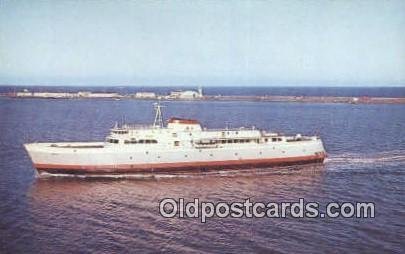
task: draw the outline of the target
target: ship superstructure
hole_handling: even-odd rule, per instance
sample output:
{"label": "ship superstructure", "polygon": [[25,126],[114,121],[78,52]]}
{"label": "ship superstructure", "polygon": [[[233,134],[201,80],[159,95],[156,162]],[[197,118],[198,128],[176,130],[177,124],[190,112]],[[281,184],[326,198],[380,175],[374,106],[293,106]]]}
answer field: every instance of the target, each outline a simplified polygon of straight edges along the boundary
{"label": "ship superstructure", "polygon": [[326,155],[321,139],[316,136],[303,136],[299,134],[292,136],[283,135],[254,128],[228,128],[216,130],[203,128],[197,120],[178,118],[170,118],[164,126],[161,104],[155,104],[156,115],[153,125],[124,124],[120,126],[115,125],[112,129],[104,142],[61,142],[24,144],[38,172],[74,174],[94,174],[180,172],[192,170],[224,170],[234,168],[262,167],[323,162]]}

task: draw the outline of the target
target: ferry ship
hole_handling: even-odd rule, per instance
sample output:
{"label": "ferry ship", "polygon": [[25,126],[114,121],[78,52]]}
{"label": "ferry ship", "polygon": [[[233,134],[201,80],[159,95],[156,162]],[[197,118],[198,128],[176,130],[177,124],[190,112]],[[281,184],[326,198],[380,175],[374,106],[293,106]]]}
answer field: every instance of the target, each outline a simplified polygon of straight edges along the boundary
{"label": "ferry ship", "polygon": [[327,156],[321,139],[317,136],[303,136],[299,134],[289,136],[254,128],[226,128],[217,130],[203,128],[197,120],[178,118],[171,118],[164,124],[161,105],[156,102],[155,107],[156,114],[153,125],[124,124],[120,126],[116,124],[112,129],[104,142],[70,142],[30,143],[24,145],[38,173],[63,174],[112,174],[178,172],[236,169],[240,169],[314,163],[322,163]]}

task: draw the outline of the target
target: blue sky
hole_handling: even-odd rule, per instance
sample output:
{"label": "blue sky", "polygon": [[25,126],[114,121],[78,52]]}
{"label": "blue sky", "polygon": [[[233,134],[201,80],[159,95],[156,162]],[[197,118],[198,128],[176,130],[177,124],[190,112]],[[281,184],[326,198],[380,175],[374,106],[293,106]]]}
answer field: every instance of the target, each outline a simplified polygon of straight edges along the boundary
{"label": "blue sky", "polygon": [[155,85],[159,86],[176,85],[264,85],[389,86],[405,86],[405,1],[382,0],[376,1],[226,1],[20,1],[0,0],[0,84],[31,85]]}

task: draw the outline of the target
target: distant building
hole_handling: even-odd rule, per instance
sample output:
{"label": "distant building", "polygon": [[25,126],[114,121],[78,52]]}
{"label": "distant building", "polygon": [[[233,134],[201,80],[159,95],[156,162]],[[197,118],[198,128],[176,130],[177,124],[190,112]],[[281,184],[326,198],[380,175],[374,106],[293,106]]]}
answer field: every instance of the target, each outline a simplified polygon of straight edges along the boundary
{"label": "distant building", "polygon": [[87,91],[81,91],[77,93],[78,98],[79,97],[86,98],[114,98],[123,97],[117,93],[94,93]]}
{"label": "distant building", "polygon": [[74,97],[74,94],[70,93],[58,92],[31,92],[26,89],[24,89],[23,92],[16,92],[15,95],[17,97],[26,97],[45,98],[70,98]]}
{"label": "distant building", "polygon": [[195,91],[184,91],[180,93],[179,98],[182,99],[194,99],[199,98],[201,97],[199,93]]}
{"label": "distant building", "polygon": [[89,97],[89,96],[91,92],[83,91],[79,91],[77,94],[78,97]]}
{"label": "distant building", "polygon": [[172,91],[169,96],[169,98],[174,99],[180,99],[189,100],[198,99],[203,97],[202,89],[201,86],[198,90],[198,91],[189,90],[183,91]]}
{"label": "distant building", "polygon": [[117,93],[90,93],[88,97],[91,98],[114,98],[123,97]]}
{"label": "distant building", "polygon": [[156,94],[153,92],[137,92],[135,95],[136,98],[145,99],[154,99],[156,98]]}
{"label": "distant building", "polygon": [[32,97],[33,95],[33,93],[28,91],[25,89],[24,88],[24,92],[17,92],[16,95],[18,97]]}
{"label": "distant building", "polygon": [[56,92],[36,92],[32,93],[33,98],[34,97],[45,98],[68,98],[72,97],[72,94],[68,93]]}

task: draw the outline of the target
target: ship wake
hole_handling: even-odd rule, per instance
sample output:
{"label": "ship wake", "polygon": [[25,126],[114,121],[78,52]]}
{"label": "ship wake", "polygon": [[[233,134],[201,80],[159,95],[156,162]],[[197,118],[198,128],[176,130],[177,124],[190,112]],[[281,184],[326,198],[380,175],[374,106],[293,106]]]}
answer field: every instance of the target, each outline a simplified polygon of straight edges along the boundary
{"label": "ship wake", "polygon": [[405,150],[394,150],[392,151],[387,151],[369,154],[355,153],[331,154],[329,154],[328,158],[324,161],[327,165],[333,168],[337,167],[358,166],[358,167],[371,165],[376,166],[390,166],[394,167],[396,166],[405,165]]}

